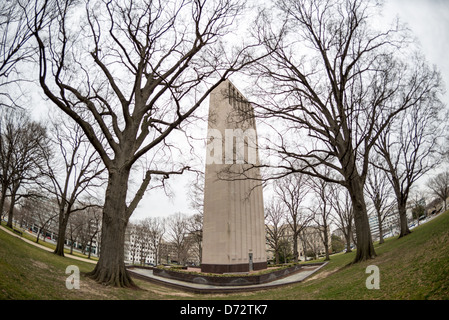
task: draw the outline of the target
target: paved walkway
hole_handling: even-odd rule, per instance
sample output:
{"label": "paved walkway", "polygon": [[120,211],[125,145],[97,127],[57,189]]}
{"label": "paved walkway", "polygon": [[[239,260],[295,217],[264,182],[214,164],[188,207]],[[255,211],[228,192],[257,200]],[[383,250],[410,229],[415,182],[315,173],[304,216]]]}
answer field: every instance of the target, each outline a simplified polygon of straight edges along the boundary
{"label": "paved walkway", "polygon": [[313,265],[309,266],[305,265],[301,270],[289,276],[266,283],[253,285],[235,286],[219,286],[204,284],[193,283],[171,279],[166,278],[154,275],[152,269],[137,268],[133,268],[129,270],[132,275],[140,279],[155,283],[164,285],[196,293],[229,293],[247,291],[253,291],[273,288],[275,287],[297,283],[303,281],[319,270],[327,264],[327,262],[321,265]]}
{"label": "paved walkway", "polygon": [[[39,248],[49,252],[53,252],[55,250],[30,240],[13,232],[6,228],[0,225],[0,229],[15,237],[20,239]],[[74,255],[68,253],[64,253],[65,257],[74,259],[86,262],[95,264],[97,263],[95,260],[84,258]]]}

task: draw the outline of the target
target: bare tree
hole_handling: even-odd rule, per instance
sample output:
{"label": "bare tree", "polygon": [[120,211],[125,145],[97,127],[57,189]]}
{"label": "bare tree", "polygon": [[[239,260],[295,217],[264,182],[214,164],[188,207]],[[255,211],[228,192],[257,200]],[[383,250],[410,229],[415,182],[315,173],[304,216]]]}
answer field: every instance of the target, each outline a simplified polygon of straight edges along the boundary
{"label": "bare tree", "polygon": [[305,261],[307,261],[307,257],[313,257],[313,259],[318,259],[320,253],[320,249],[322,248],[321,244],[323,243],[323,238],[322,231],[320,227],[311,225],[301,231],[299,236],[303,246]]}
{"label": "bare tree", "polygon": [[[88,201],[83,203],[81,196],[89,194],[90,189],[101,186],[102,182],[101,177],[105,170],[97,153],[91,146],[84,133],[78,125],[71,120],[71,118],[55,117],[52,121],[52,126],[50,130],[55,151],[50,151],[45,154],[46,165],[42,172],[48,179],[47,183],[42,183],[40,186],[54,196],[58,203],[59,209],[59,216],[58,239],[54,253],[64,257],[64,247],[66,230],[70,215],[74,212],[78,211],[82,211],[91,206],[99,206],[100,204],[93,201]],[[94,199],[97,197],[88,197]],[[57,170],[59,166],[61,170]]]}
{"label": "bare tree", "polygon": [[447,199],[449,196],[449,173],[448,171],[444,171],[429,179],[427,183],[427,187],[432,191],[434,195],[438,197],[444,204],[444,211],[448,210],[447,209]]}
{"label": "bare tree", "polygon": [[6,195],[9,191],[10,203],[7,226],[12,228],[13,211],[16,203],[22,196],[32,196],[25,190],[19,193],[20,189],[35,182],[39,175],[39,170],[42,165],[44,158],[44,154],[47,148],[47,138],[46,129],[40,124],[31,120],[23,110],[7,109],[1,114],[0,125],[0,160],[1,170],[0,174],[1,190],[0,207],[3,207]]}
{"label": "bare tree", "polygon": [[379,229],[379,244],[384,243],[383,234],[383,223],[386,217],[391,213],[393,209],[396,204],[395,199],[391,197],[393,191],[391,183],[389,182],[384,170],[379,169],[377,166],[373,165],[370,169],[367,178],[367,182],[365,186],[365,190],[372,203],[375,214],[377,218]]}
{"label": "bare tree", "polygon": [[204,172],[200,172],[196,175],[196,179],[191,182],[188,187],[189,198],[190,202],[190,208],[194,210],[195,210],[196,213],[203,215],[204,211]]}
{"label": "bare tree", "polygon": [[161,247],[162,243],[166,230],[166,219],[159,217],[153,218],[147,218],[148,232],[149,240],[149,244],[150,248],[154,255],[154,260],[156,265],[160,264],[161,256]]}
{"label": "bare tree", "polygon": [[[253,87],[260,92],[257,104],[260,117],[272,119],[271,126],[277,135],[269,139],[266,149],[278,158],[266,165],[278,169],[277,176],[281,176],[294,172],[299,172],[340,184],[348,189],[352,201],[357,242],[357,253],[353,262],[369,259],[375,256],[368,220],[367,210],[363,191],[369,163],[369,155],[379,135],[396,115],[414,104],[435,81],[431,76],[423,78],[405,63],[400,61],[400,53],[405,55],[406,33],[396,25],[387,30],[375,30],[371,21],[378,8],[377,1],[344,0],[339,1],[281,0],[270,12],[280,12],[275,21],[286,21],[278,28],[269,22],[269,17],[266,12],[260,15],[254,34],[272,54],[251,70],[257,81]],[[323,168],[330,168],[335,173],[330,177],[325,175]]]}
{"label": "bare tree", "polygon": [[[442,87],[440,75],[434,70],[429,69],[420,56],[414,61],[416,70],[415,77],[411,81],[425,84],[416,99],[410,99],[412,103],[411,107],[397,117],[388,125],[388,129],[383,132],[376,143],[376,150],[385,161],[376,165],[385,170],[395,193],[400,221],[400,238],[410,233],[407,218],[407,202],[410,190],[416,181],[436,166],[441,161],[440,152],[441,148],[439,144],[445,129],[445,121],[441,121],[441,118],[446,119],[445,108],[440,99]],[[410,86],[414,86],[413,82]]]}
{"label": "bare tree", "polygon": [[287,228],[288,226],[285,219],[286,217],[286,213],[278,198],[273,198],[265,208],[266,237],[267,245],[274,251],[275,264],[279,264],[283,241],[285,240]]}
{"label": "bare tree", "polygon": [[331,189],[332,187],[329,182],[322,179],[313,178],[315,179],[309,179],[309,184],[311,188],[316,196],[315,201],[316,205],[311,209],[313,213],[313,220],[317,225],[320,232],[320,236],[325,249],[325,261],[330,260],[329,254],[330,248],[330,226],[332,222],[332,199],[330,199],[331,194],[332,196]]}
{"label": "bare tree", "polygon": [[177,262],[180,264],[184,264],[187,260],[188,256],[188,251],[190,246],[189,237],[189,233],[187,227],[187,218],[184,214],[180,213],[175,213],[167,218],[167,240],[173,243],[175,250]]}
{"label": "bare tree", "polygon": [[187,223],[187,227],[194,244],[196,251],[198,260],[201,264],[202,258],[202,251],[203,229],[204,205],[204,172],[198,172],[195,179],[188,185],[189,189],[188,190],[190,202],[190,208],[196,212],[188,219]]}
{"label": "bare tree", "polygon": [[70,240],[70,254],[73,254],[73,250],[74,248],[78,249],[78,241],[80,240],[82,233],[83,228],[86,222],[85,218],[82,211],[78,211],[70,216],[69,218],[66,237]]}
{"label": "bare tree", "polygon": [[[243,5],[230,1],[136,1],[130,2],[87,0],[84,13],[70,14],[79,8],[70,1],[58,2],[58,17],[45,32],[36,30],[34,34],[39,46],[40,84],[49,99],[78,123],[100,156],[108,171],[108,183],[104,203],[100,260],[90,275],[99,282],[119,286],[133,286],[124,264],[124,237],[126,226],[130,217],[153,178],[159,175],[165,179],[174,174],[182,174],[190,166],[173,160],[175,148],[180,143],[169,139],[175,132],[181,133],[186,120],[192,118],[209,93],[230,75],[249,62],[248,50],[235,50],[224,45],[224,38]],[[146,154],[151,159],[144,170],[141,184],[133,195],[128,192],[131,171]]]}
{"label": "bare tree", "polygon": [[4,220],[6,216],[7,211],[6,208],[10,209],[8,208],[10,207],[9,202],[9,201],[5,196],[5,199],[3,201],[3,207],[0,208],[1,212],[0,210],[0,216],[1,220]]}
{"label": "bare tree", "polygon": [[427,216],[426,204],[423,190],[421,190],[417,188],[413,188],[410,193],[407,208],[411,209],[411,213],[412,219],[416,219],[416,220],[418,227],[420,223],[420,219]]}
{"label": "bare tree", "polygon": [[334,184],[331,189],[331,196],[332,202],[333,212],[335,212],[336,217],[335,221],[337,226],[342,232],[345,238],[346,244],[346,253],[352,252],[351,247],[353,231],[353,208],[348,190],[338,185]]}
{"label": "bare tree", "polygon": [[22,206],[22,210],[26,212],[28,224],[32,224],[37,227],[36,243],[39,243],[39,238],[42,233],[45,242],[46,231],[51,224],[56,222],[57,215],[57,211],[55,206],[52,200],[44,197],[31,197],[25,199]]}
{"label": "bare tree", "polygon": [[[85,230],[86,235],[88,252],[88,259],[90,259],[93,251],[93,245],[94,239],[98,238],[100,232],[101,224],[101,208],[97,207],[89,207],[85,209],[87,211],[86,224],[86,232]],[[97,245],[96,249],[98,254],[98,246],[99,244],[97,240],[96,245]]]}
{"label": "bare tree", "polygon": [[203,225],[203,214],[197,213],[188,217],[187,222],[187,230],[191,239],[193,248],[196,255],[197,260],[201,263],[202,259],[202,255]]}
{"label": "bare tree", "polygon": [[282,204],[285,208],[287,222],[291,230],[293,250],[293,257],[295,262],[297,262],[299,258],[298,247],[298,239],[301,232],[307,225],[313,216],[309,214],[304,209],[304,201],[309,191],[309,187],[307,184],[307,178],[304,174],[295,174],[289,175],[279,180],[276,180],[274,184],[274,192]]}
{"label": "bare tree", "polygon": [[[45,27],[51,21],[52,17],[51,10],[53,1],[45,0],[25,1],[27,0],[9,0],[0,2],[0,86],[2,89],[0,92],[0,107],[21,106],[16,103],[18,97],[13,97],[5,88],[25,79],[17,76],[23,68],[22,63],[31,61],[37,49],[31,45],[29,40],[33,38],[33,32],[29,27],[32,20],[35,24],[35,27],[39,30]],[[21,86],[17,86],[19,90]]]}

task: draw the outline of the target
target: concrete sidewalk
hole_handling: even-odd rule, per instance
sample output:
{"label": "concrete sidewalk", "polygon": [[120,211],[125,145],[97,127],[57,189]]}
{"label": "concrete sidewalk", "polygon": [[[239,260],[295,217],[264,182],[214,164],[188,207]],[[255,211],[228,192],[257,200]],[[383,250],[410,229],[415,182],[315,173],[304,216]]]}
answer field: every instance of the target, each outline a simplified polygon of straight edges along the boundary
{"label": "concrete sidewalk", "polygon": [[203,294],[208,293],[229,293],[250,291],[263,290],[296,283],[303,281],[319,270],[327,264],[327,261],[321,265],[312,265],[310,266],[304,265],[300,271],[286,277],[267,283],[251,285],[235,286],[219,286],[204,284],[194,283],[170,279],[154,275],[152,269],[136,268],[137,267],[127,270],[135,277],[147,281],[179,289],[185,290],[190,292]]}

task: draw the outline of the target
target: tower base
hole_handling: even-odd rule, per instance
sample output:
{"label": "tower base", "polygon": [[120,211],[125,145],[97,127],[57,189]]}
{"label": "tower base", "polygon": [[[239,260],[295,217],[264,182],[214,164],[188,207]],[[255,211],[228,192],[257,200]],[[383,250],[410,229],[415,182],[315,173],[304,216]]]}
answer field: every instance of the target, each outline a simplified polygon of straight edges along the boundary
{"label": "tower base", "polygon": [[[250,271],[250,267],[248,263],[243,263],[245,264],[201,264],[201,272],[210,273],[215,273],[219,274],[228,273],[235,273],[248,272]],[[253,265],[253,269],[254,271],[263,270],[267,268],[267,262],[254,262]]]}

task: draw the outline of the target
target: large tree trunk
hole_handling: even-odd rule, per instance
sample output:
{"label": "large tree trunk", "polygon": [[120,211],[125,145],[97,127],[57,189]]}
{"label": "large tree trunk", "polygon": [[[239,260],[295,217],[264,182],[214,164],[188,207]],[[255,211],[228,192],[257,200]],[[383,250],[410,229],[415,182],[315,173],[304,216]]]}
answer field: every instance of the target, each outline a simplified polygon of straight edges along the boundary
{"label": "large tree trunk", "polygon": [[20,185],[14,185],[12,190],[11,193],[10,208],[9,206],[8,216],[7,227],[13,229],[13,223],[12,225],[13,220],[14,210],[16,199],[16,194],[18,190],[19,186]]}
{"label": "large tree trunk", "polygon": [[56,247],[54,251],[55,254],[60,256],[64,256],[65,239],[67,226],[68,222],[68,214],[67,217],[63,211],[59,213],[59,220],[58,237]]}
{"label": "large tree trunk", "polygon": [[398,203],[398,209],[400,221],[400,233],[399,238],[400,238],[407,235],[411,233],[411,232],[408,227],[406,209],[406,201],[401,198],[400,202],[399,200]]}
{"label": "large tree trunk", "polygon": [[2,184],[2,188],[3,192],[0,192],[0,221],[3,216],[3,211],[5,203],[6,195],[6,186]]}
{"label": "large tree trunk", "polygon": [[352,226],[352,218],[348,221],[348,225],[346,227],[345,233],[346,249],[346,253],[348,253],[352,252],[351,246]]}
{"label": "large tree trunk", "polygon": [[15,196],[13,193],[11,196],[10,208],[9,206],[8,214],[7,227],[13,229],[13,223],[12,225],[14,209],[15,201]]}
{"label": "large tree trunk", "polygon": [[378,220],[379,232],[379,244],[383,244],[384,243],[383,232],[382,221],[381,216],[378,212],[377,216]]}
{"label": "large tree trunk", "polygon": [[[294,230],[293,235],[294,233],[293,242],[293,251],[294,261],[295,263],[299,261],[298,244],[298,239],[297,241],[298,235],[298,234],[296,230]],[[296,226],[295,224],[295,228],[297,228]]]}
{"label": "large tree trunk", "polygon": [[376,255],[373,244],[371,234],[368,217],[365,200],[364,198],[363,187],[359,177],[355,177],[353,174],[353,178],[349,182],[349,192],[351,196],[353,206],[355,227],[356,231],[357,245],[356,258],[355,256],[354,262],[358,262],[363,261],[374,258]]}
{"label": "large tree trunk", "polygon": [[330,260],[329,249],[329,244],[328,229],[327,224],[324,228],[324,239],[325,257],[325,261],[329,261]]}
{"label": "large tree trunk", "polygon": [[351,231],[348,231],[346,235],[345,233],[346,249],[345,253],[349,253],[352,252],[351,245]]}
{"label": "large tree trunk", "polygon": [[120,287],[128,287],[135,286],[125,267],[124,258],[124,250],[125,232],[128,221],[126,210],[126,198],[128,181],[130,170],[121,168],[122,169],[112,170],[109,171],[109,179],[105,199],[102,222],[101,251],[99,260],[94,270],[87,275],[102,284]]}

